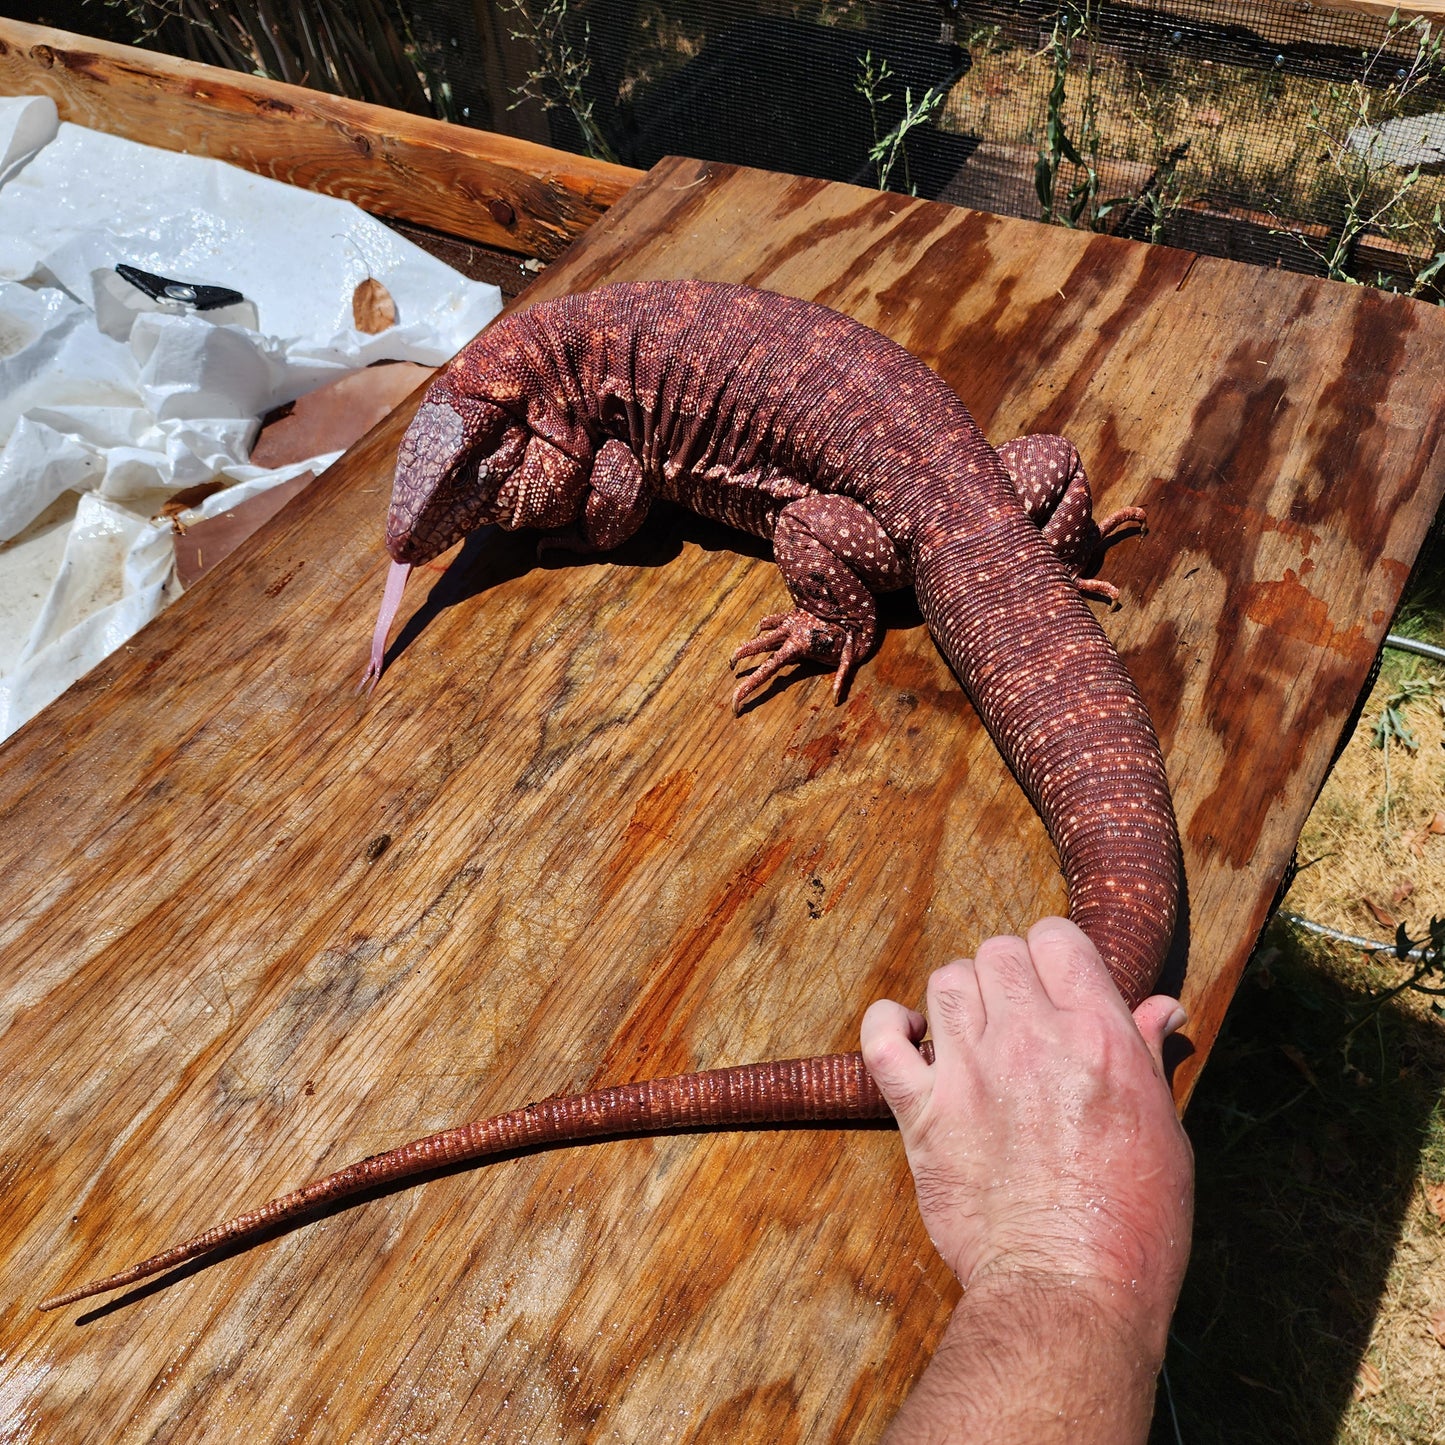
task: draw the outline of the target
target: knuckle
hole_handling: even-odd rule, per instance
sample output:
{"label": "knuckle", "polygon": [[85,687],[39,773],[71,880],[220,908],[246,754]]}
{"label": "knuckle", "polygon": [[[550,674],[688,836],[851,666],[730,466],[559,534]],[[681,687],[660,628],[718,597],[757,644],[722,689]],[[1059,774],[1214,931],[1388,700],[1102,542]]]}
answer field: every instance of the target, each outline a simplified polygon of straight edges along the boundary
{"label": "knuckle", "polygon": [[995,965],[1005,961],[1016,961],[1020,955],[1027,956],[1028,946],[1023,938],[1012,935],[999,935],[985,940],[978,948],[976,958],[978,963]]}
{"label": "knuckle", "polygon": [[961,987],[941,987],[934,993],[930,1015],[936,1031],[940,1026],[951,1033],[960,1032],[968,1022],[969,1016],[968,1000]]}
{"label": "knuckle", "polygon": [[967,975],[969,965],[966,960],[955,959],[933,971],[929,976],[928,987],[931,992],[935,989],[953,991],[957,989]]}

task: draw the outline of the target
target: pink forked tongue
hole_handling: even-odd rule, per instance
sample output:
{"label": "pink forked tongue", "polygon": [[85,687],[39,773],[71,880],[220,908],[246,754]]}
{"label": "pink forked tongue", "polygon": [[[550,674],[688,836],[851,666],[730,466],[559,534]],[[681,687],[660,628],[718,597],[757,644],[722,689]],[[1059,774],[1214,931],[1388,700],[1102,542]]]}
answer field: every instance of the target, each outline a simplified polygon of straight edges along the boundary
{"label": "pink forked tongue", "polygon": [[409,563],[393,562],[389,570],[383,598],[373,636],[369,663],[357,690],[371,692],[381,674],[388,635],[400,605],[411,567]]}

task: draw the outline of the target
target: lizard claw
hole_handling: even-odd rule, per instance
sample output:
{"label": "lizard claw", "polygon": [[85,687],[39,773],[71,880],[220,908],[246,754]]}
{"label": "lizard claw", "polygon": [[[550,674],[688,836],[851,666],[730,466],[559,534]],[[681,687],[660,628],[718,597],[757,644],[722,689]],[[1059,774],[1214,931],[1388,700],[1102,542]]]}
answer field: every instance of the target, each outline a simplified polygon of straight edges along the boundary
{"label": "lizard claw", "polygon": [[768,614],[760,620],[754,637],[737,648],[730,658],[729,667],[734,670],[739,662],[746,657],[778,648],[789,637],[784,625],[790,614]]}
{"label": "lizard claw", "polygon": [[577,556],[595,554],[599,549],[585,538],[580,528],[575,527],[544,533],[537,540],[535,554],[538,562],[545,564],[550,554],[559,554]]}
{"label": "lizard claw", "polygon": [[1098,598],[1116,609],[1119,605],[1119,589],[1113,584],[1098,578],[1088,577],[1076,577],[1075,581],[1078,591],[1085,596]]}
{"label": "lizard claw", "polygon": [[1131,506],[1117,510],[1096,523],[1101,541],[1106,538],[1121,527],[1131,524],[1138,524],[1142,532],[1147,529],[1147,514],[1142,507]]}
{"label": "lizard claw", "polygon": [[756,636],[738,647],[730,659],[732,668],[747,657],[770,653],[739,685],[733,695],[734,712],[739,714],[747,702],[757,695],[782,668],[793,662],[813,660],[837,664],[833,685],[834,701],[839,702],[857,661],[855,640],[852,632],[844,627],[801,610],[785,614],[772,614],[761,619]]}
{"label": "lizard claw", "polygon": [[[1146,531],[1146,514],[1143,508],[1131,506],[1116,510],[1095,524],[1098,532],[1098,542],[1095,552],[1095,562],[1103,554],[1105,542],[1121,528],[1137,524],[1141,532]],[[1076,575],[1075,580],[1079,591],[1082,595],[1103,600],[1113,609],[1119,606],[1119,591],[1116,586],[1099,578]]]}

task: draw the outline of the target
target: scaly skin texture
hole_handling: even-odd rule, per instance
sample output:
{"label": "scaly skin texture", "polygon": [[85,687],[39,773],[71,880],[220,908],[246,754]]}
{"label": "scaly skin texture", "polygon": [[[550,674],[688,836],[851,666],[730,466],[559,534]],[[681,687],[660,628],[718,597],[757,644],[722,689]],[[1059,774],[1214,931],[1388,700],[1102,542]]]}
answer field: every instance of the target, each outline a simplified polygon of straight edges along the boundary
{"label": "scaly skin texture", "polygon": [[[374,682],[407,573],[482,524],[543,529],[543,545],[595,551],[617,546],[637,529],[658,496],[770,540],[795,606],[766,619],[733,659],[762,658],[733,695],[739,709],[786,663],[811,657],[834,667],[836,695],[878,639],[875,593],[913,584],[931,633],[1054,838],[1069,889],[1072,919],[1090,936],[1131,1007],[1148,995],[1172,938],[1180,877],[1179,845],[1162,758],[1141,698],[1080,592],[1114,599],[1110,585],[1081,577],[1114,527],[1144,518],[1132,507],[1096,524],[1078,453],[1060,437],[1025,437],[994,451],[954,393],[922,362],[869,328],[820,306],[745,288],[697,282],[621,284],[543,304],[498,322],[470,344],[432,385],[402,443],[386,535],[393,565],[367,675]],[[123,1271],[43,1302],[48,1309],[136,1281],[378,1184],[519,1147],[687,1126],[887,1117],[887,1108],[857,1054],[722,1069],[555,1099],[427,1138],[351,1166]]]}

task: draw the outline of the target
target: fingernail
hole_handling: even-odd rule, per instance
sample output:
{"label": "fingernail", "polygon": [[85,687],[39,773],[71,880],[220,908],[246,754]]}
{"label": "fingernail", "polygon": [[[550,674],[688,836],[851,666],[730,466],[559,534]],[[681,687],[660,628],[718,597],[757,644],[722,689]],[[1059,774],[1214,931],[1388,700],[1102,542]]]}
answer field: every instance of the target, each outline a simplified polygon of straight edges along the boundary
{"label": "fingernail", "polygon": [[1188,1014],[1182,1007],[1176,1005],[1166,1022],[1163,1033],[1165,1038],[1170,1036],[1188,1022]]}

